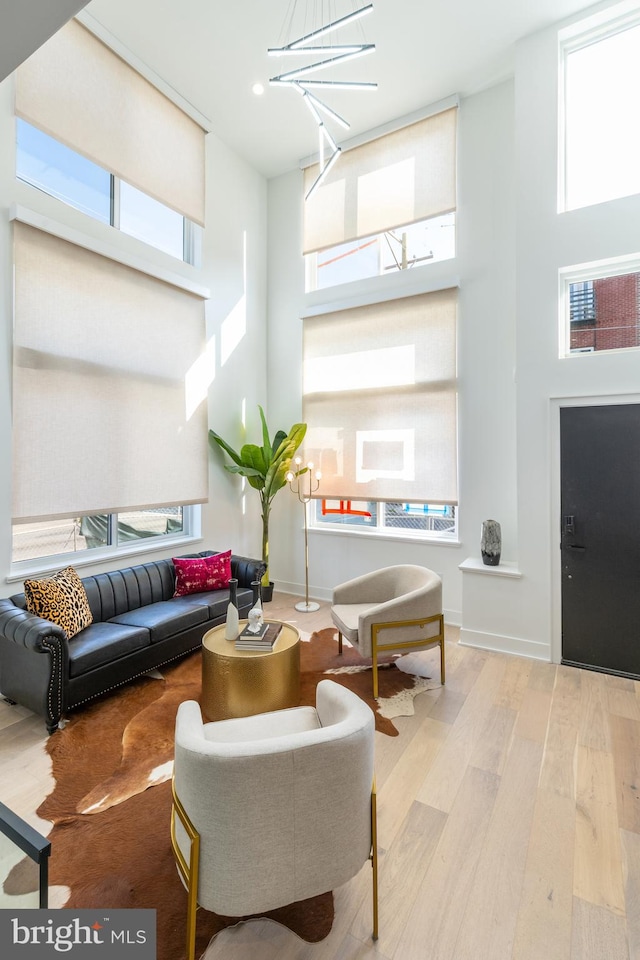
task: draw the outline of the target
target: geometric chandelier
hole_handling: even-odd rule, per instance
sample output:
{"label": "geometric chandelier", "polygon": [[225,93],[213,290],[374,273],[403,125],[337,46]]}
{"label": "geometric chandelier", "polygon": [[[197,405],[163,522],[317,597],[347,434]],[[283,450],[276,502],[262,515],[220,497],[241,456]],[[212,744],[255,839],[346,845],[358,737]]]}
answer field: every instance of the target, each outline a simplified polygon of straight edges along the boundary
{"label": "geometric chandelier", "polygon": [[338,44],[331,41],[317,45],[319,41],[372,12],[374,3],[369,3],[346,15],[326,22],[323,15],[317,28],[279,47],[267,49],[268,55],[278,57],[312,57],[312,62],[280,74],[270,79],[270,85],[287,87],[298,91],[319,129],[319,175],[306,195],[305,201],[310,197],[327,175],[340,156],[341,149],[327,127],[322,115],[346,130],[351,126],[346,120],[324,102],[319,95],[334,89],[357,91],[368,91],[377,89],[377,83],[320,79],[313,75],[350,60],[367,55],[375,51],[375,45],[363,42]]}

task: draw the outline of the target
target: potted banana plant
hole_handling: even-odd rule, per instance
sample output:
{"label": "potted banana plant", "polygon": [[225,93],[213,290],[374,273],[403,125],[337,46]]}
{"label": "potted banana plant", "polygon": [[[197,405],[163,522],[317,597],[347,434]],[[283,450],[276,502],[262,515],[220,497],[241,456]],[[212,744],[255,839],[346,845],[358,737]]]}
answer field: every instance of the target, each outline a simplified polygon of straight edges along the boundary
{"label": "potted banana plant", "polygon": [[305,423],[295,423],[287,433],[279,429],[271,440],[263,409],[260,405],[259,410],[262,427],[262,445],[244,444],[238,453],[213,430],[209,431],[210,439],[226,453],[233,463],[224,463],[225,469],[231,473],[246,477],[250,486],[258,491],[260,497],[262,524],[262,559],[265,565],[265,572],[262,579],[262,597],[266,601],[271,599],[273,587],[269,577],[269,521],[272,502],[276,494],[286,483],[286,475],[290,468],[290,463],[304,438],[307,428]]}

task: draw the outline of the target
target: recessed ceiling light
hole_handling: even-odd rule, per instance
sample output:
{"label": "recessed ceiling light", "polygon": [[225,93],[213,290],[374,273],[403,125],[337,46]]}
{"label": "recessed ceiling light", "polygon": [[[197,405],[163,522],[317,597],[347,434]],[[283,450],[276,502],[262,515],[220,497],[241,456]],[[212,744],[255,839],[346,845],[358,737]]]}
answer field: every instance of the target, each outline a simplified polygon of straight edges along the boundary
{"label": "recessed ceiling light", "polygon": [[255,82],[252,87],[252,91],[255,95],[260,96],[264,94],[265,89],[263,84],[259,82]]}

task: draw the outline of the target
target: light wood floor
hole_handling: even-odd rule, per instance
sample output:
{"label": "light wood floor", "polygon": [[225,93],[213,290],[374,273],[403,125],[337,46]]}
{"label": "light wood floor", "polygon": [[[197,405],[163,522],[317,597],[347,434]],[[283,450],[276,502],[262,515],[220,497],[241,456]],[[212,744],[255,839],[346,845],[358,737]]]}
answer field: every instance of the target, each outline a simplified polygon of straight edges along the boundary
{"label": "light wood floor", "polygon": [[[335,893],[336,917],[331,935],[320,944],[309,945],[269,921],[256,921],[222,932],[208,949],[206,960],[503,960],[640,960],[640,685],[634,681],[462,647],[457,642],[457,630],[448,629],[446,686],[418,696],[415,717],[396,719],[399,737],[376,734],[380,856],[380,940],[371,943],[370,867]],[[0,799],[39,827],[33,812],[51,785],[43,750],[44,723],[26,711],[0,704]],[[294,611],[292,597],[277,594],[267,614],[293,621],[307,632],[330,624],[327,603],[312,615]]]}

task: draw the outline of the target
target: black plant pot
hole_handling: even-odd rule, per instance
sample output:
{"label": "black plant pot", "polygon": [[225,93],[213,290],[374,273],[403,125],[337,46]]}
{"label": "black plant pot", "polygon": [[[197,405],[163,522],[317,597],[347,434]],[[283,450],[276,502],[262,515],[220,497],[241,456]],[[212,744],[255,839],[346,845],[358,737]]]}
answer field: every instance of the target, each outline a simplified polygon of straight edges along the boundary
{"label": "black plant pot", "polygon": [[263,603],[272,601],[274,585],[273,582],[269,582],[268,586],[262,585],[261,590],[261,598]]}

